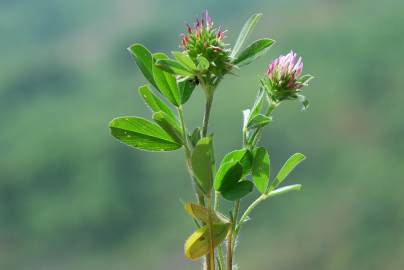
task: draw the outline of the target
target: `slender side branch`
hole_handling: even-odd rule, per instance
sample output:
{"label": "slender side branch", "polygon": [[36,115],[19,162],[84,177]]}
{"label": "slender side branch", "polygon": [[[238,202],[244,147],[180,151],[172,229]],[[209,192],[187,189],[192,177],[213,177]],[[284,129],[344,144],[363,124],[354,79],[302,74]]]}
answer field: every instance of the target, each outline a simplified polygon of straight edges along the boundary
{"label": "slender side branch", "polygon": [[235,244],[237,237],[235,229],[236,229],[238,216],[240,208],[240,200],[237,200],[234,204],[233,215],[231,227],[231,230],[229,234],[227,249],[227,268],[228,270],[232,270],[233,264],[233,259]]}
{"label": "slender side branch", "polygon": [[235,232],[236,236],[238,234],[240,229],[243,224],[243,223],[247,221],[249,215],[254,208],[264,200],[268,197],[265,195],[261,195],[248,207],[241,217],[239,222],[237,226],[236,227]]}
{"label": "slender side branch", "polygon": [[[256,129],[253,135],[252,136],[252,141],[251,145],[253,146],[257,144],[258,140],[262,133],[263,129],[262,127],[257,129]],[[265,114],[266,116],[270,116],[271,114],[274,110],[279,104],[271,100],[269,100],[269,104],[270,104]]]}
{"label": "slender side branch", "polygon": [[[248,215],[261,201],[265,199],[263,194],[249,207],[240,219],[240,220],[237,224],[237,220],[240,208],[240,200],[236,200],[234,207],[234,225],[231,230],[229,238],[231,240],[227,243],[231,246],[228,248],[228,270],[232,270],[232,260],[234,255],[235,245],[239,231],[241,225],[245,222],[248,217]],[[260,128],[255,130],[255,131],[251,138],[252,138],[250,145],[247,140],[246,132],[247,131],[243,130],[243,147],[252,147],[256,145],[260,136],[261,136],[263,128]],[[269,100],[269,106],[265,114],[268,117],[278,105],[276,102]]]}
{"label": "slender side branch", "polygon": [[234,253],[235,245],[237,239],[237,235],[235,230],[237,225],[238,216],[240,211],[240,200],[238,200],[235,202],[234,209],[234,220],[233,231],[232,248],[232,254]]}

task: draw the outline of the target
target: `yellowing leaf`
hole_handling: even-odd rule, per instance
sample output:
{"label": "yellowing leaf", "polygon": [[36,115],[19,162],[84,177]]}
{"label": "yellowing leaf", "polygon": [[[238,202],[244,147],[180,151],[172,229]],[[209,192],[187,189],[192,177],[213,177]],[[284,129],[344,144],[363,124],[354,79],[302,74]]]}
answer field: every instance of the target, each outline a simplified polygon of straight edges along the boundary
{"label": "yellowing leaf", "polygon": [[[186,240],[184,250],[186,257],[192,260],[195,260],[209,253],[210,249],[210,243],[209,239],[210,235],[209,230],[207,226],[203,226],[197,230]],[[226,239],[230,226],[230,222],[225,224],[216,224],[212,225],[213,241],[213,247],[217,246]]]}

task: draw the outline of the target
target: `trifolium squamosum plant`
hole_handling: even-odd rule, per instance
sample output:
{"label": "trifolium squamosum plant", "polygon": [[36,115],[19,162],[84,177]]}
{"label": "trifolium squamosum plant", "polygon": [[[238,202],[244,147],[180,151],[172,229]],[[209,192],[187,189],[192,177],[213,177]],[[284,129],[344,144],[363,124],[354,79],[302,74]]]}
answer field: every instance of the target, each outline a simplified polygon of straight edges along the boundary
{"label": "trifolium squamosum plant", "polygon": [[[184,251],[185,257],[191,260],[202,260],[204,270],[231,270],[237,267],[234,258],[237,240],[242,228],[257,205],[273,197],[302,189],[300,184],[283,185],[285,179],[305,157],[302,153],[293,153],[276,174],[270,174],[270,153],[259,144],[264,128],[271,124],[273,111],[286,101],[299,101],[305,110],[308,106],[308,100],[303,94],[303,90],[314,77],[310,75],[303,75],[303,59],[292,51],[273,60],[260,75],[257,92],[250,92],[257,97],[251,108],[243,110],[240,140],[242,140],[242,147],[237,147],[217,162],[213,145],[221,143],[215,141],[209,126],[214,97],[222,80],[237,74],[238,70],[265,55],[275,41],[268,38],[259,39],[245,46],[248,37],[262,16],[258,14],[251,16],[244,25],[234,45],[226,44],[226,31],[215,25],[206,10],[194,24],[186,26],[185,32],[181,36],[179,48],[169,56],[160,52],[151,52],[141,44],[133,44],[128,49],[148,84],[139,87],[139,94],[151,111],[151,120],[134,116],[126,116],[113,119],[109,125],[111,134],[121,142],[136,149],[154,152],[174,151],[184,149],[185,166],[189,173],[196,200],[184,203],[184,209],[194,221],[196,230],[185,238]],[[188,127],[184,118],[184,105],[191,98],[194,91],[203,91],[205,98],[204,112],[201,118],[201,127]],[[241,201],[256,188],[260,195],[246,208],[241,207]],[[223,209],[223,200],[230,201],[232,206],[228,209]]]}

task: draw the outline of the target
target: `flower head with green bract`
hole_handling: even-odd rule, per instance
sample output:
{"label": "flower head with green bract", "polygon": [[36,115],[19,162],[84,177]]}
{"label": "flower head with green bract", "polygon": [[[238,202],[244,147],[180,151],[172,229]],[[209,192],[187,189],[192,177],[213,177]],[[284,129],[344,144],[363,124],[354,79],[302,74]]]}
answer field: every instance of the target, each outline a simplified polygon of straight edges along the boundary
{"label": "flower head with green bract", "polygon": [[228,46],[224,43],[225,35],[224,35],[226,31],[222,31],[220,25],[218,28],[214,28],[214,24],[206,9],[201,18],[197,18],[193,27],[188,24],[186,33],[181,34],[181,40],[180,47],[185,52],[197,63],[200,62],[198,58],[203,57],[207,59],[210,64],[209,71],[215,75],[221,77],[233,68],[230,57],[230,50],[225,47]]}
{"label": "flower head with green bract", "polygon": [[303,67],[303,62],[302,58],[292,51],[286,55],[281,55],[268,66],[267,75],[263,80],[263,84],[267,90],[270,97],[273,101],[278,102],[285,100],[290,100],[299,99],[307,108],[307,99],[299,93],[303,91],[303,89],[313,77],[310,75],[302,75]]}

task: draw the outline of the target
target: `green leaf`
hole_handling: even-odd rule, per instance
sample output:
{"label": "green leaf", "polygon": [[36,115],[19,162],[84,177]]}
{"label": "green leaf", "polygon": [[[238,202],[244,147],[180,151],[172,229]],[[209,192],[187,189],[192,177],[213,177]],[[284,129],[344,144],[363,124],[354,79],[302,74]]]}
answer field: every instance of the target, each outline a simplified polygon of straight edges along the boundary
{"label": "green leaf", "polygon": [[119,140],[124,143],[130,146],[141,150],[152,151],[170,151],[175,150],[181,147],[182,145],[174,141],[162,128],[155,124],[143,118],[137,117],[120,117],[112,120],[109,125],[112,135]]}
{"label": "green leaf", "polygon": [[153,59],[152,55],[149,50],[146,49],[143,45],[139,44],[132,44],[128,49],[129,53],[130,52],[138,66],[141,71],[145,77],[152,85],[156,87],[156,84],[154,80],[152,68],[153,66]]}
{"label": "green leaf", "polygon": [[198,63],[197,68],[200,71],[204,71],[208,69],[210,64],[209,65],[209,61],[204,57],[200,55],[197,58]]}
{"label": "green leaf", "polygon": [[259,114],[257,115],[251,119],[250,120],[247,125],[247,128],[251,129],[256,128],[264,127],[265,126],[272,121],[272,118],[261,114]]}
{"label": "green leaf", "polygon": [[266,53],[266,52],[269,48],[274,42],[273,40],[269,39],[261,39],[254,42],[244,50],[241,52],[239,56],[235,59],[233,63],[239,66],[246,65],[250,63],[259,57]]}
{"label": "green leaf", "polygon": [[[153,65],[153,74],[156,85],[158,90],[174,105],[178,107],[181,103],[180,101],[181,101],[180,95],[177,83],[175,76],[169,73],[162,70],[155,65]],[[165,54],[161,53],[158,53],[153,55],[154,58],[156,62],[159,60],[164,59],[168,59],[168,58]]]}
{"label": "green leaf", "polygon": [[190,58],[188,54],[182,52],[174,51],[176,52],[172,52],[172,53],[178,62],[179,62],[185,66],[189,69],[193,71],[197,69],[196,65],[195,64],[191,58]]}
{"label": "green leaf", "polygon": [[188,100],[192,94],[196,86],[196,84],[191,80],[186,80],[179,83],[179,88],[181,99],[181,104],[185,104]]}
{"label": "green leaf", "polygon": [[[209,223],[209,214],[208,209],[202,206],[194,204],[195,203],[186,203],[184,206],[186,212],[194,218],[198,219],[205,223]],[[211,222],[214,224],[229,223],[230,221],[228,218],[221,214],[217,212],[212,212],[211,215]]]}
{"label": "green leaf", "polygon": [[[243,170],[241,178],[247,175],[250,171],[252,163],[252,155],[250,151],[246,149],[241,149],[239,150],[235,150],[225,155],[221,162],[221,166],[220,167],[222,167],[222,165],[230,163],[230,165],[238,163],[242,166],[242,170]],[[219,168],[218,172],[218,174],[221,169],[222,168]]]}
{"label": "green leaf", "polygon": [[172,120],[165,112],[161,111],[160,111],[153,114],[153,120],[169,134],[172,139],[179,144],[184,144],[182,133],[182,132],[177,122]]}
{"label": "green leaf", "polygon": [[289,174],[289,173],[293,171],[295,167],[299,164],[306,158],[303,154],[299,153],[296,153],[290,157],[285,163],[278,173],[275,179],[271,185],[270,191],[271,190],[272,190],[279,186],[279,185]]}
{"label": "green leaf", "polygon": [[253,158],[252,173],[252,177],[253,181],[259,192],[263,193],[262,194],[266,193],[266,191],[268,187],[270,175],[270,158],[268,153],[265,148],[261,147],[260,148],[256,148],[253,153],[254,159]]}
{"label": "green leaf", "polygon": [[229,153],[224,157],[218,170],[215,179],[214,186],[215,190],[220,191],[223,197],[228,200],[237,200],[251,192],[253,187],[252,183],[248,181],[239,181],[243,178],[250,172],[252,163],[252,156],[251,152],[246,149],[242,149],[240,150],[236,150]]}
{"label": "green leaf", "polygon": [[201,189],[207,194],[210,192],[213,182],[214,157],[213,153],[212,138],[210,137],[203,137],[198,141],[192,154],[191,161],[192,170]]}
{"label": "green leaf", "polygon": [[156,61],[156,66],[165,71],[175,75],[186,76],[192,76],[194,75],[192,71],[187,68],[187,67],[176,61],[171,59],[161,59]]}
{"label": "green leaf", "polygon": [[291,185],[282,187],[278,189],[276,189],[272,191],[266,196],[267,198],[276,196],[280,195],[285,194],[292,191],[296,191],[300,190],[302,186],[299,184],[295,184],[297,185]]}
{"label": "green leaf", "polygon": [[[184,248],[185,256],[191,260],[195,260],[209,253],[211,247],[210,238],[210,234],[208,226],[203,226],[197,230],[186,240]],[[224,241],[226,238],[230,228],[230,222],[225,224],[212,224],[212,231],[213,239],[212,243],[214,248]]]}
{"label": "green leaf", "polygon": [[139,88],[139,94],[150,108],[153,112],[157,112],[162,111],[166,113],[172,120],[176,121],[176,116],[166,103],[159,98],[158,96],[153,93],[147,85],[146,85]]}
{"label": "green leaf", "polygon": [[227,163],[222,163],[217,173],[215,178],[214,187],[216,191],[224,191],[229,190],[241,180],[243,171],[243,168],[241,164],[237,162],[238,163],[230,162],[225,162]]}
{"label": "green leaf", "polygon": [[252,192],[253,188],[254,185],[249,181],[241,181],[236,183],[230,188],[221,192],[221,194],[226,200],[233,201],[239,200],[251,192]]}
{"label": "green leaf", "polygon": [[230,58],[234,58],[242,47],[245,41],[256,25],[262,16],[262,15],[263,14],[259,13],[251,16],[246,22],[242,28],[242,29],[238,37],[234,47],[231,52]]}

